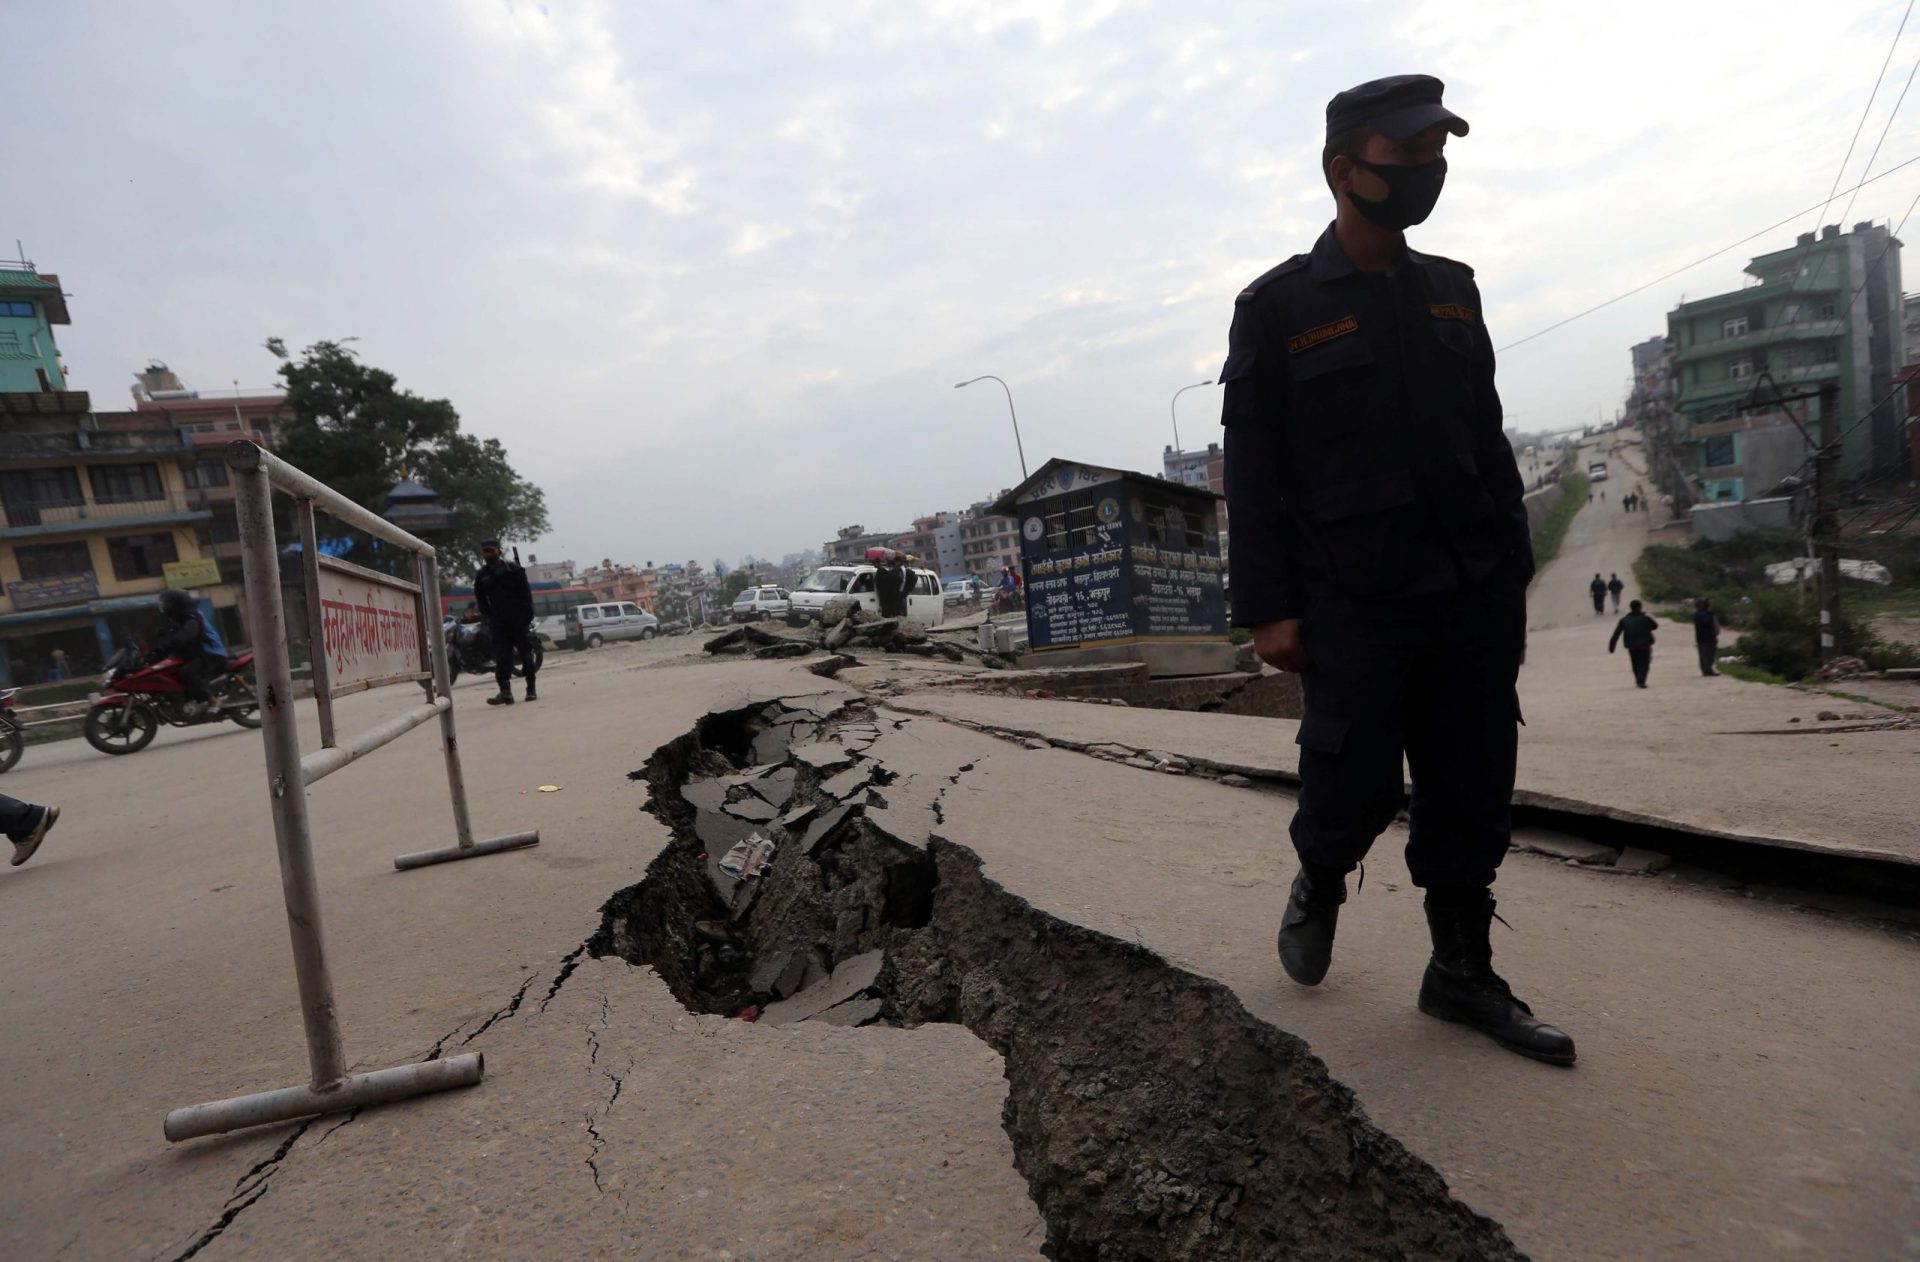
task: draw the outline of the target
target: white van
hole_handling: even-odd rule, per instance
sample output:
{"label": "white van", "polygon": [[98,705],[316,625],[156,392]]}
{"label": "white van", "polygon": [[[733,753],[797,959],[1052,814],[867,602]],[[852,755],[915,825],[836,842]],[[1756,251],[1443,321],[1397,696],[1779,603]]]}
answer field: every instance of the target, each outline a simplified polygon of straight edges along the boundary
{"label": "white van", "polygon": [[609,602],[598,604],[580,605],[568,610],[565,616],[566,642],[573,648],[598,648],[603,642],[627,639],[651,640],[656,635],[659,624],[658,619],[631,602]]}
{"label": "white van", "polygon": [[[789,594],[789,622],[798,625],[819,619],[827,603],[842,595],[858,602],[864,612],[878,616],[879,605],[875,582],[876,567],[859,563],[855,565],[827,565],[819,568]],[[908,596],[908,616],[928,626],[940,625],[945,621],[946,607],[939,576],[930,569],[913,569]]]}

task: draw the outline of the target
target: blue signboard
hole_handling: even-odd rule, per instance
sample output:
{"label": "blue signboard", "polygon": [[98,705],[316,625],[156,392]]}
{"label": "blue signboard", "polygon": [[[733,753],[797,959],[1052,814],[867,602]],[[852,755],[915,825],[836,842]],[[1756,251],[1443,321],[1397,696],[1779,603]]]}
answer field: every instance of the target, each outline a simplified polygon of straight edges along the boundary
{"label": "blue signboard", "polygon": [[70,604],[79,604],[98,599],[99,593],[95,576],[91,573],[81,573],[44,578],[21,580],[7,583],[7,589],[15,609],[21,611]]}

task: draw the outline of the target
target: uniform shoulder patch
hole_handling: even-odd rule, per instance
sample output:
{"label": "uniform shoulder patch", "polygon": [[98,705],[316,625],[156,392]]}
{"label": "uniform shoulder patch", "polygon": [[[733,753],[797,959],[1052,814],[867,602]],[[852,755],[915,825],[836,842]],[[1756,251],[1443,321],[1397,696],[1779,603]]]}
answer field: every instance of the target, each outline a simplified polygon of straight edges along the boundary
{"label": "uniform shoulder patch", "polygon": [[1331,340],[1357,331],[1359,326],[1356,317],[1349,315],[1289,337],[1287,344],[1288,354],[1295,355]]}
{"label": "uniform shoulder patch", "polygon": [[1434,318],[1457,320],[1471,325],[1477,322],[1477,312],[1471,308],[1457,303],[1437,303],[1430,305],[1430,313]]}
{"label": "uniform shoulder patch", "polygon": [[1251,301],[1264,286],[1279,277],[1305,268],[1310,260],[1308,255],[1300,254],[1292,257],[1263,274],[1248,285],[1237,295],[1236,302],[1241,303]]}

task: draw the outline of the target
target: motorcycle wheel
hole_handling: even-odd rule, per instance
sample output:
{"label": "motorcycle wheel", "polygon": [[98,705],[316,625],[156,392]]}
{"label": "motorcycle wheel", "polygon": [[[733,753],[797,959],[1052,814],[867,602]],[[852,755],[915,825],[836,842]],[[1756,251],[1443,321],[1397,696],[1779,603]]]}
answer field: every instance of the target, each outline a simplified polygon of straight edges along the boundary
{"label": "motorcycle wheel", "polygon": [[137,705],[129,709],[118,707],[103,707],[90,710],[85,719],[83,733],[88,743],[103,753],[121,755],[138,752],[151,743],[157,733],[158,720],[150,709]]}
{"label": "motorcycle wheel", "polygon": [[9,722],[0,733],[0,774],[12,769],[21,759],[24,749],[23,732]]}
{"label": "motorcycle wheel", "polygon": [[224,691],[227,703],[223,713],[241,727],[251,729],[260,729],[263,721],[259,713],[259,704],[251,681],[243,676],[237,675],[230,677]]}

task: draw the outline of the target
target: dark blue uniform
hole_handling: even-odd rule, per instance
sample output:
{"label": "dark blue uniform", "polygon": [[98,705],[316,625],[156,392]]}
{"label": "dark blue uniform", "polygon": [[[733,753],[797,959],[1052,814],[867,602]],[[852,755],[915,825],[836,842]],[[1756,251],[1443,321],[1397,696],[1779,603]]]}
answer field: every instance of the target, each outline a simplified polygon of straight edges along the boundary
{"label": "dark blue uniform", "polygon": [[1363,273],[1348,260],[1330,225],[1309,254],[1294,257],[1258,279],[1238,297],[1223,371],[1232,599],[1237,626],[1303,617],[1305,716],[1300,728],[1302,791],[1291,834],[1303,861],[1350,871],[1392,819],[1402,801],[1402,756],[1412,773],[1410,868],[1415,884],[1444,889],[1486,886],[1507,849],[1519,717],[1515,685],[1524,640],[1525,588],[1533,569],[1521,478],[1503,427],[1491,346],[1470,267],[1410,250],[1388,273]]}

